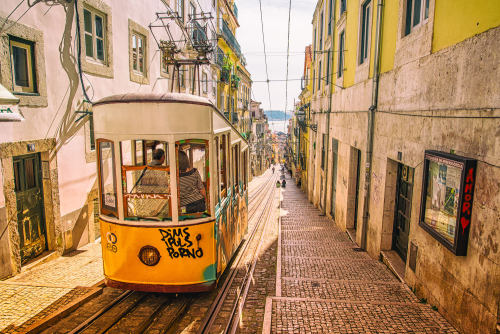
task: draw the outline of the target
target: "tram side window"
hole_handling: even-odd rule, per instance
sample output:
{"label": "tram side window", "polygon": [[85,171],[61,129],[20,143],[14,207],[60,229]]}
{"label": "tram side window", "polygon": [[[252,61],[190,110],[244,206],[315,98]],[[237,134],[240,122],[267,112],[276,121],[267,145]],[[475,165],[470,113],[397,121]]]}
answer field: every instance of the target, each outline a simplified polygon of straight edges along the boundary
{"label": "tram side window", "polygon": [[239,193],[239,179],[240,181],[239,174],[239,157],[240,153],[239,152],[239,146],[237,143],[233,148],[233,181],[234,189],[235,193]]}
{"label": "tram side window", "polygon": [[117,203],[116,184],[113,142],[104,140],[98,140],[99,180],[100,197],[101,209],[101,214],[118,217]]}
{"label": "tram side window", "polygon": [[227,196],[227,167],[226,169],[227,164],[227,137],[226,135],[222,135],[222,139],[220,143],[220,152],[219,159],[220,167],[219,171],[220,177],[220,195],[222,198]]}
{"label": "tram side window", "polygon": [[179,209],[179,215],[180,219],[199,218],[209,214],[209,200],[207,188],[209,190],[209,165],[207,157],[209,156],[207,140],[193,139],[188,140],[183,140],[176,142],[176,146],[178,169]]}
{"label": "tram side window", "polygon": [[217,191],[217,199],[220,203],[220,181],[219,183],[220,177],[220,160],[219,162],[220,156],[220,150],[219,137],[215,137],[214,144],[215,150],[216,170],[216,178],[215,182]]}
{"label": "tram side window", "polygon": [[243,176],[244,174],[243,181],[243,189],[245,190],[247,189],[248,177],[248,150],[243,153]]}
{"label": "tram side window", "polygon": [[168,151],[168,143],[157,140],[130,140],[120,142],[121,150],[122,172],[122,180],[124,187],[124,215],[126,220],[155,220],[162,221],[171,219],[172,213],[171,205],[170,174]]}

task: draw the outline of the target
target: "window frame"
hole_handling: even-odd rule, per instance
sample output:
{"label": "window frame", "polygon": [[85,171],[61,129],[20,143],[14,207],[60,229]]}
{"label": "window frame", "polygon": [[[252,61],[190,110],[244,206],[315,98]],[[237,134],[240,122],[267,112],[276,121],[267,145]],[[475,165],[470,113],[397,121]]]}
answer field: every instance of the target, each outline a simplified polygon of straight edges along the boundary
{"label": "window frame", "polygon": [[[360,18],[360,32],[359,36],[358,59],[358,65],[364,64],[369,59],[370,55],[371,37],[371,33],[373,9],[373,5],[372,0],[366,0],[361,3]],[[365,14],[367,9],[369,11],[367,16]]]}
{"label": "window frame", "polygon": [[[158,144],[164,144],[165,160],[164,165],[160,166],[149,166],[147,159],[147,142],[152,140],[140,139],[129,139],[131,143],[131,153],[133,153],[134,157],[132,164],[123,164],[123,142],[129,140],[123,140],[119,142],[120,152],[120,162],[122,187],[123,211],[123,216],[126,221],[128,217],[132,220],[136,218],[142,219],[134,216],[130,216],[128,210],[128,198],[137,198],[128,193],[127,187],[127,172],[132,171],[143,170],[146,166],[148,170],[154,170],[166,172],[170,190],[170,194],[160,193],[140,193],[147,197],[149,195],[153,195],[157,199],[168,199],[169,211],[169,216],[160,221],[172,221],[172,210],[171,175],[171,171],[169,155],[169,151],[170,143],[165,141],[158,141]],[[141,154],[142,161],[138,161],[137,148],[137,144],[139,144],[142,150],[142,156]]]}
{"label": "window frame", "polygon": [[[107,15],[95,9],[88,6],[84,6],[83,9],[84,16],[83,19],[84,24],[83,27],[83,35],[85,50],[85,57],[89,60],[101,64],[106,64],[107,60],[107,50],[106,46],[107,42],[106,33],[107,27],[106,16]],[[90,22],[92,30],[90,33],[85,30],[85,11],[89,12],[91,16],[91,22]],[[102,22],[102,38],[96,35],[96,17],[101,18]],[[99,59],[97,56],[97,40],[98,38],[102,39],[103,59]],[[88,56],[87,52],[86,36],[90,35],[92,39],[92,56]]]}
{"label": "window frame", "polygon": [[207,73],[203,71],[202,76],[202,88],[203,94],[208,94],[208,77]]}
{"label": "window frame", "polygon": [[340,0],[339,5],[339,17],[343,15],[342,14],[346,12],[347,10],[347,0]]}
{"label": "window frame", "polygon": [[[145,60],[146,56],[145,48],[146,44],[146,37],[141,34],[135,31],[133,31],[131,35],[132,43],[131,53],[132,55],[132,69],[136,74],[140,75],[145,76],[146,68]],[[141,55],[142,52],[142,70],[140,69],[139,68],[139,58]],[[142,43],[142,51],[141,53],[139,50],[139,41],[143,42]],[[134,68],[134,56],[136,53],[136,60],[137,68]],[[137,51],[134,51],[134,40],[136,40],[136,47]]]}
{"label": "window frame", "polygon": [[[428,21],[429,17],[430,5],[430,0],[405,0],[404,3],[403,32],[403,37],[410,35],[414,30],[421,26]],[[415,8],[418,2],[420,8],[419,10],[420,12],[418,16],[418,21],[419,22],[415,23],[416,16],[415,15]]]}
{"label": "window frame", "polygon": [[[119,217],[118,198],[116,174],[116,163],[114,146],[114,142],[110,140],[106,139],[99,139],[96,141],[97,145],[96,148],[98,168],[98,177],[99,195],[100,209],[100,213],[107,216],[113,216],[117,218]],[[113,177],[112,175],[113,183],[113,188],[115,196],[115,208],[109,207],[104,204],[103,197],[103,186],[102,171],[101,146],[102,143],[110,143],[111,145],[112,156],[111,157],[112,161],[112,165]]]}
{"label": "window frame", "polygon": [[345,57],[344,53],[345,41],[345,29],[343,29],[339,34],[339,38],[338,59],[337,74],[337,78],[339,78],[343,77],[344,68],[343,64],[344,64]]}
{"label": "window frame", "polygon": [[[185,219],[191,219],[204,218],[207,214],[208,217],[212,216],[212,212],[210,204],[210,182],[211,178],[210,173],[210,141],[205,139],[187,139],[183,140],[178,140],[174,142],[175,148],[176,179],[177,185],[177,203],[178,217],[182,217]],[[184,144],[190,144],[205,145],[205,171],[204,169],[206,183],[205,188],[206,197],[205,206],[206,210],[202,213],[186,213],[182,214],[181,210],[180,191],[180,174],[179,163],[178,159],[180,146]]]}
{"label": "window frame", "polygon": [[[12,75],[12,87],[14,94],[38,94],[38,88],[37,86],[36,75],[35,42],[30,41],[13,36],[9,35],[9,45],[10,59]],[[22,49],[26,51],[27,70],[28,78],[28,86],[21,86],[16,84],[16,73],[13,48]]]}

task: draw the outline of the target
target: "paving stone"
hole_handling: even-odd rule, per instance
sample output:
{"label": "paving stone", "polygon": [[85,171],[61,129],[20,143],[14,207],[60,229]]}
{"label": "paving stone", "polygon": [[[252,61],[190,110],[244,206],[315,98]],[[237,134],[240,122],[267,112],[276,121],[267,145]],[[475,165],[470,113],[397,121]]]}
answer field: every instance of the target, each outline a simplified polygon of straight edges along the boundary
{"label": "paving stone", "polygon": [[400,333],[459,333],[451,326],[436,312],[427,305],[412,303],[404,303],[388,304],[333,302],[313,300],[278,300],[274,300],[273,307],[272,333],[343,333],[348,334],[371,333],[385,333],[389,334]]}

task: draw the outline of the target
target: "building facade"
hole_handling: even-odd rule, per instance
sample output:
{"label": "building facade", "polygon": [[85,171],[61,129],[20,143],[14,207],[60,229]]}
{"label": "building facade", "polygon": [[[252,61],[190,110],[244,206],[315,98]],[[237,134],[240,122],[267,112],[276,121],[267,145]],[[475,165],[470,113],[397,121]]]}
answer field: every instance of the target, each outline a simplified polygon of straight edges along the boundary
{"label": "building facade", "polygon": [[248,121],[245,117],[245,108],[249,109],[242,101],[248,101],[251,91],[251,75],[245,68],[246,62],[236,37],[236,31],[239,26],[238,19],[238,9],[234,0],[217,0],[216,16],[217,18],[217,57],[216,61],[218,74],[218,89],[217,106],[241,133],[245,133]]}
{"label": "building facade", "polygon": [[500,255],[498,229],[500,218],[500,132],[500,91],[498,59],[500,28],[500,3],[492,0],[475,2],[473,6],[467,1],[442,2],[438,1],[319,0],[313,15],[311,125],[318,130],[310,132],[307,192],[310,200],[330,217],[373,257],[382,257],[399,275],[419,297],[425,299],[463,333],[495,333],[500,315]]}
{"label": "building facade", "polygon": [[[173,67],[166,64],[158,42],[169,39],[157,26],[159,17],[171,17],[172,36],[178,40],[184,32],[191,36],[180,53],[180,58],[188,58],[192,52],[193,32],[193,18],[202,13],[215,15],[214,1],[153,0],[146,3],[128,0],[90,0],[23,3],[13,0],[5,0],[0,9],[0,83],[19,100],[20,117],[25,120],[17,122],[0,122],[0,278],[16,275],[23,265],[43,254],[50,253],[60,254],[99,238],[99,226],[96,218],[97,210],[96,156],[93,132],[92,102],[113,94],[136,93],[163,93],[173,91],[189,92],[194,86],[194,92],[215,101],[217,85],[211,79],[214,75],[210,65],[201,65],[198,70],[200,81],[196,79],[193,65],[181,67],[174,81]],[[210,23],[205,21],[198,24],[197,28],[210,38],[207,27]]]}

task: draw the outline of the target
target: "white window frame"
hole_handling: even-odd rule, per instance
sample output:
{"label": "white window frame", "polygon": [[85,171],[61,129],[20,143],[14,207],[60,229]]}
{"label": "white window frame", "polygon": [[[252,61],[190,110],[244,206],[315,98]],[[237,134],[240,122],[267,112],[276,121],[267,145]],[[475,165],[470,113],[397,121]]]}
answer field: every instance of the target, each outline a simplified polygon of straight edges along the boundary
{"label": "white window frame", "polygon": [[[418,0],[420,3],[419,23],[414,24],[415,15],[414,11],[417,0],[408,0],[404,0],[403,17],[403,27],[402,31],[403,37],[410,35],[415,29],[421,26],[428,21],[430,13],[429,14],[430,8],[430,0]],[[407,28],[408,19],[407,21],[408,9],[408,2],[411,1],[411,5],[410,16],[411,16],[409,29],[407,32],[408,26]]]}
{"label": "white window frame", "polygon": [[[360,8],[360,19],[359,30],[358,61],[358,65],[362,65],[366,63],[370,56],[371,38],[371,33],[373,9],[373,0],[366,0],[361,3]],[[365,5],[367,5],[367,9],[369,10],[368,17],[365,17],[365,22],[363,22]],[[363,23],[366,23],[366,28],[363,32]]]}
{"label": "white window frame", "polygon": [[[146,76],[146,60],[147,40],[145,36],[135,31],[132,31],[131,40],[131,49],[130,51],[132,55],[132,70],[137,74],[144,76]],[[142,69],[139,68],[139,57],[142,54]],[[139,50],[139,41],[142,41],[142,53]],[[134,68],[135,63],[134,60],[134,55],[136,56],[137,68]],[[134,40],[136,44],[136,51],[134,51]]]}
{"label": "white window frame", "polygon": [[[86,59],[102,64],[106,64],[107,60],[107,48],[106,44],[107,42],[106,35],[107,33],[106,28],[107,30],[106,14],[103,13],[93,8],[84,5],[83,10],[84,16],[83,20],[84,24],[83,28],[85,52]],[[91,24],[92,32],[86,31],[85,26],[85,11],[89,12],[91,16]],[[96,36],[96,17],[101,18],[102,22],[102,37]],[[102,40],[103,55],[103,59],[99,59],[97,56],[97,40]],[[87,53],[86,37],[89,36],[92,38],[92,56],[89,56]]]}
{"label": "white window frame", "polygon": [[346,40],[345,33],[345,29],[344,29],[340,31],[338,39],[339,43],[338,54],[337,78],[342,78],[343,76],[344,71],[345,51],[344,53],[345,45],[345,38]]}
{"label": "white window frame", "polygon": [[208,76],[206,72],[203,72],[202,75],[202,89],[204,94],[207,94],[208,92]]}

